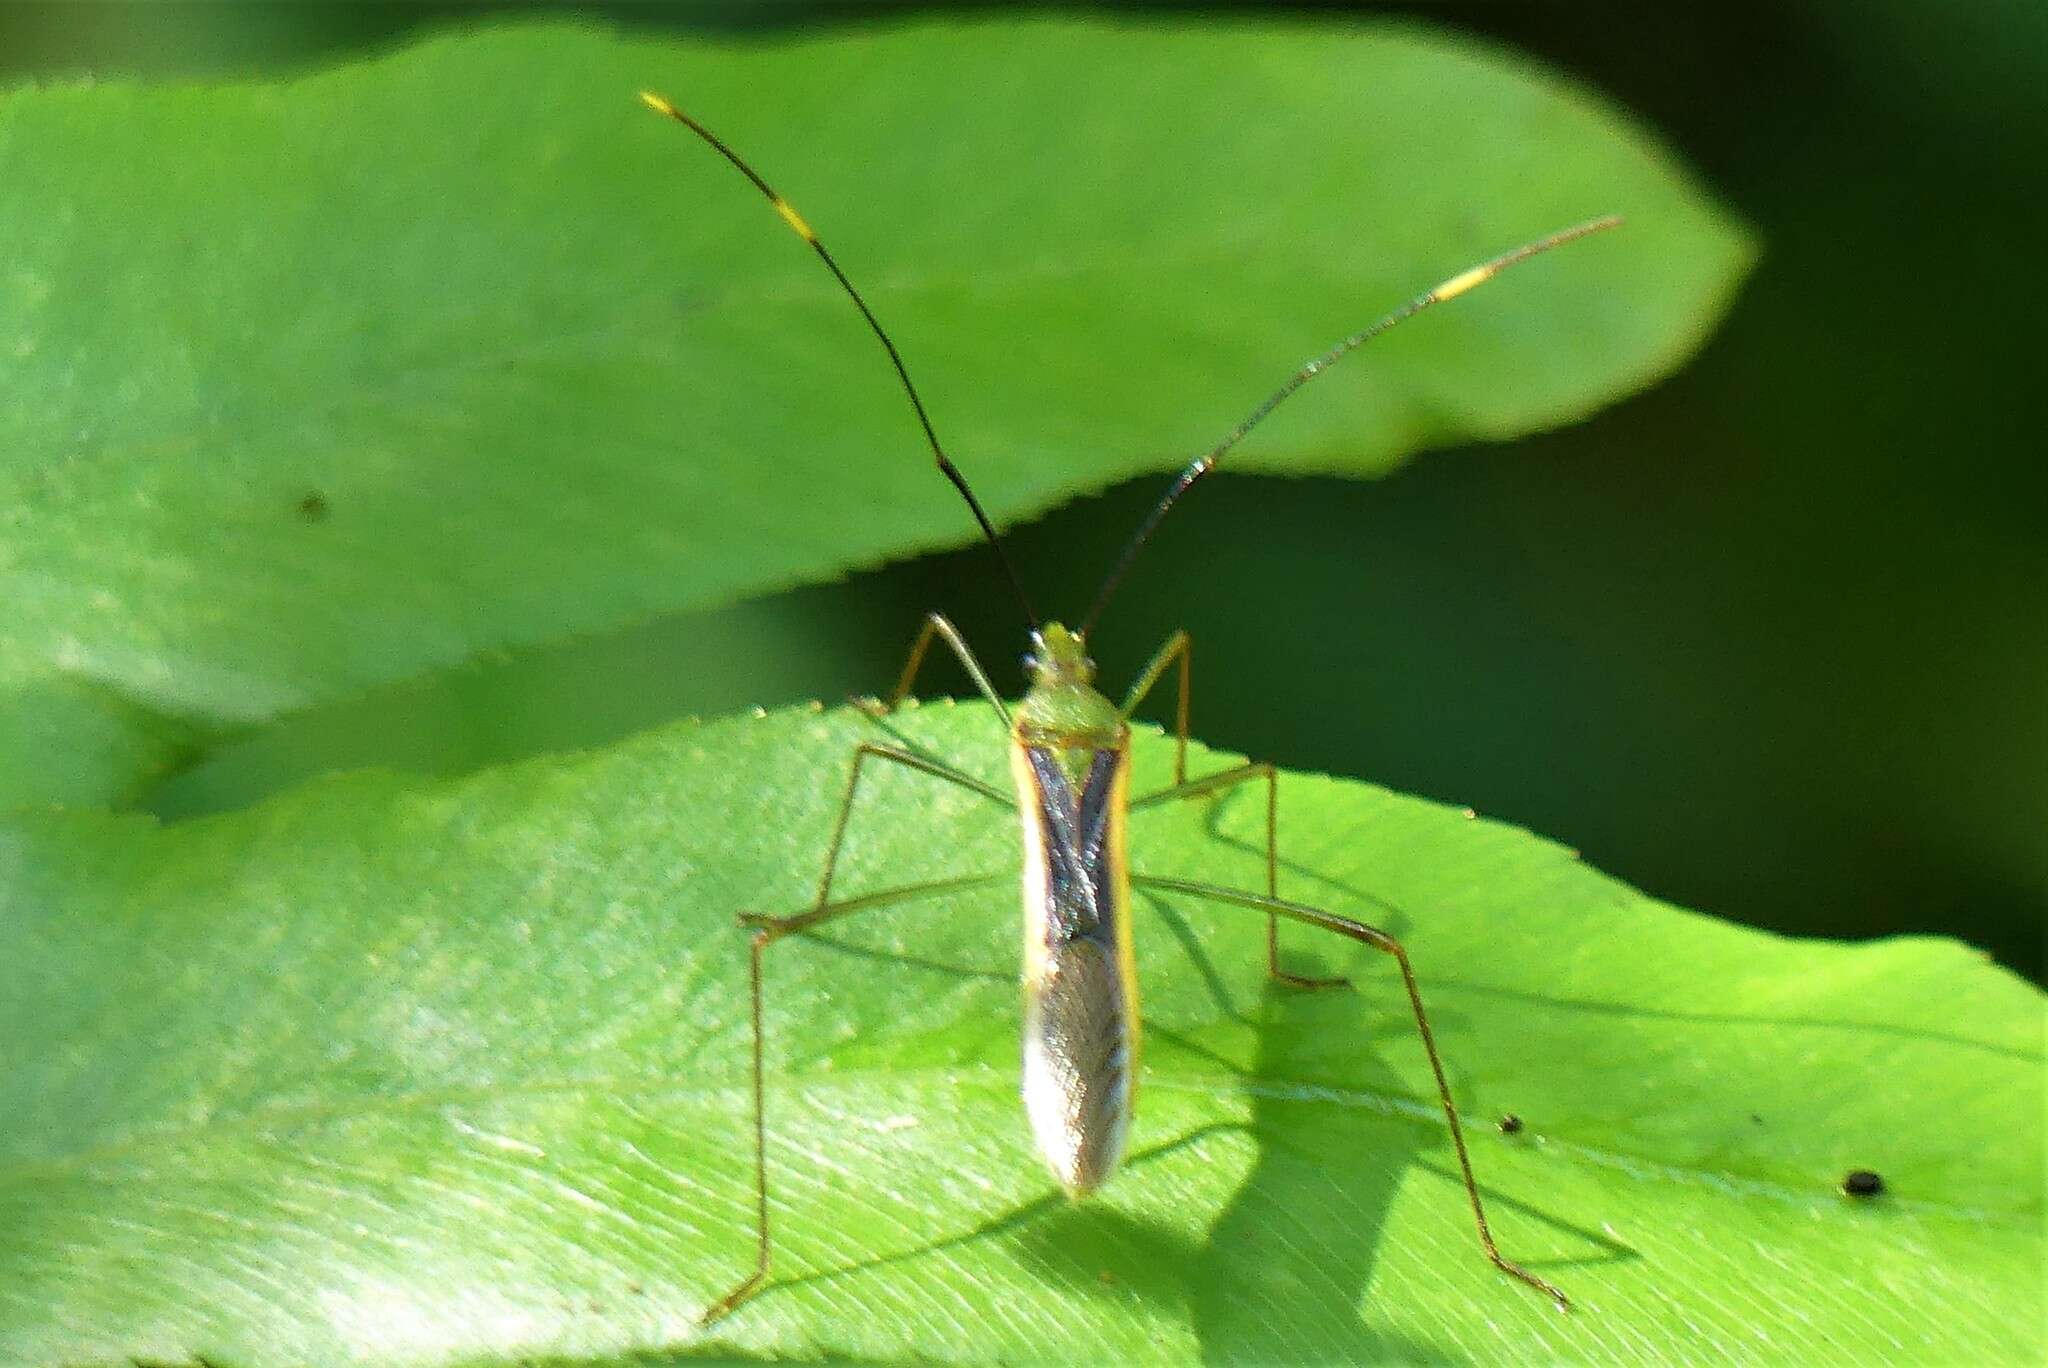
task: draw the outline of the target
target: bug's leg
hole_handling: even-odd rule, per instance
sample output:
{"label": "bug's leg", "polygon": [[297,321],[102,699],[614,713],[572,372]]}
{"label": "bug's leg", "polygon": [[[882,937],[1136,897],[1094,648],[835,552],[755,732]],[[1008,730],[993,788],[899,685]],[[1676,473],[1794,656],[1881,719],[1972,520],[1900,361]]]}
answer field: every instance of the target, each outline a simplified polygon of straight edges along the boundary
{"label": "bug's leg", "polygon": [[766,949],[780,939],[855,913],[958,891],[992,882],[1002,876],[990,874],[904,886],[816,907],[787,918],[742,913],[738,921],[753,930],[750,943],[751,1072],[755,1151],[756,1258],[754,1270],[699,1316],[699,1324],[708,1326],[737,1307],[761,1288],[770,1272],[772,1253],[767,1176],[764,1066],[763,999],[763,956]]}
{"label": "bug's leg", "polygon": [[1398,964],[1420,1036],[1432,1071],[1485,1256],[1500,1270],[1553,1298],[1561,1310],[1569,1310],[1569,1300],[1559,1289],[1505,1257],[1497,1247],[1487,1221],[1454,1102],[1407,953],[1396,938],[1375,927],[1315,908],[1243,891],[1175,879],[1132,874],[1131,884],[1258,910],[1340,934],[1391,955]]}
{"label": "bug's leg", "polygon": [[[1277,774],[1270,763],[1252,762],[1191,782],[1186,777],[1186,752],[1189,733],[1192,641],[1190,634],[1181,629],[1170,636],[1139,675],[1120,706],[1120,714],[1126,722],[1171,664],[1179,663],[1175,730],[1176,742],[1174,783],[1168,788],[1132,801],[1131,811],[1158,803],[1213,793],[1246,782],[1263,779],[1267,787],[1266,840],[1267,896],[1277,898]],[[1298,988],[1344,987],[1348,981],[1342,977],[1318,977],[1293,974],[1280,968],[1276,916],[1269,915],[1266,942],[1268,975],[1275,980]]]}
{"label": "bug's leg", "polygon": [[935,636],[944,640],[979,690],[994,706],[1006,728],[1010,725],[1010,717],[1006,704],[992,686],[984,670],[959,631],[944,615],[935,612],[927,614],[894,688],[885,704],[871,701],[862,706],[874,716],[884,716],[894,711],[910,693]]}
{"label": "bug's leg", "polygon": [[[1186,784],[1186,753],[1189,730],[1192,639],[1185,630],[1176,630],[1155,654],[1126,694],[1120,706],[1120,716],[1127,722],[1170,665],[1179,662],[1175,729],[1176,745],[1174,785],[1180,787]],[[1170,796],[1194,796],[1190,793]],[[1153,795],[1155,800],[1167,795]]]}
{"label": "bug's leg", "polygon": [[751,1075],[755,1149],[756,1257],[753,1271],[699,1315],[698,1324],[705,1327],[720,1319],[757,1291],[767,1278],[771,1264],[771,1239],[765,1155],[766,1134],[764,1100],[762,1025],[762,953],[770,942],[768,932],[756,932],[750,943]]}
{"label": "bug's leg", "polygon": [[849,824],[864,765],[870,758],[890,761],[967,789],[1006,807],[1015,806],[1011,797],[993,786],[927,757],[896,747],[863,741],[856,746],[855,756],[828,847],[813,908],[822,908],[827,904],[839,856]]}
{"label": "bug's leg", "polygon": [[[1219,791],[1244,783],[1261,780],[1266,784],[1266,856],[1267,896],[1277,901],[1277,770],[1268,762],[1251,762],[1192,781],[1179,781],[1169,787],[1133,800],[1129,809],[1133,811],[1157,804]],[[1294,987],[1313,989],[1347,986],[1349,980],[1341,976],[1318,977],[1293,974],[1280,968],[1277,926],[1278,914],[1268,910],[1266,944],[1268,973],[1272,979]]]}
{"label": "bug's leg", "polygon": [[751,943],[751,1003],[753,1027],[753,1075],[756,1154],[757,1255],[755,1272],[706,1311],[700,1321],[706,1325],[724,1315],[757,1290],[768,1274],[771,1250],[767,1206],[761,1015],[762,955],[767,946],[784,937],[865,909],[952,891],[988,880],[981,878],[914,885],[837,902],[830,901],[831,887],[865,767],[870,759],[885,760],[965,788],[1008,806],[1011,802],[1008,794],[926,757],[878,743],[858,743],[834,824],[815,898],[808,910],[785,918],[743,913],[740,923],[755,930]]}

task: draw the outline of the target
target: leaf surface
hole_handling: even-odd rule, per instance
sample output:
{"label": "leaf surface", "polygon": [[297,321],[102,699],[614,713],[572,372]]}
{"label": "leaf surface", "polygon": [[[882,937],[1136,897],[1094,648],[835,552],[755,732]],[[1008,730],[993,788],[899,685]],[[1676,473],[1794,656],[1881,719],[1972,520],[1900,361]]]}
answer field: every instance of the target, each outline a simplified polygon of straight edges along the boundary
{"label": "leaf surface", "polygon": [[[1855,947],[1774,939],[1656,903],[1529,834],[1359,783],[1290,774],[1282,783],[1283,893],[1384,924],[1411,948],[1503,1246],[1576,1296],[1568,1319],[1481,1259],[1397,977],[1372,951],[1297,927],[1282,931],[1292,967],[1353,975],[1356,989],[1307,995],[1265,988],[1256,915],[1141,894],[1134,908],[1149,1026],[1132,1161],[1097,1199],[1068,1204],[1031,1151],[1016,1093],[1016,895],[1002,886],[873,912],[771,950],[766,1009],[778,1260],[772,1286],[709,1333],[692,1322],[751,1259],[744,941],[735,910],[794,911],[809,897],[860,716],[800,711],[667,728],[607,749],[433,783],[362,774],[309,785],[241,812],[169,826],[111,814],[17,814],[0,825],[0,1345],[7,1362],[441,1363],[704,1353],[885,1360],[1138,1361],[2023,1362],[2037,1357],[2043,1249],[2041,995],[1953,942],[1914,939]],[[1013,817],[969,793],[882,769],[853,823],[842,891],[1015,868]],[[1141,870],[1255,887],[1263,804],[1243,794],[1133,815],[1133,864]],[[993,780],[1005,764],[996,719],[981,705],[915,709],[894,724],[907,739]],[[1855,1203],[1834,1187],[1851,1167],[1883,1172],[1888,1195]],[[1137,788],[1165,778],[1171,747],[1140,735]]]}

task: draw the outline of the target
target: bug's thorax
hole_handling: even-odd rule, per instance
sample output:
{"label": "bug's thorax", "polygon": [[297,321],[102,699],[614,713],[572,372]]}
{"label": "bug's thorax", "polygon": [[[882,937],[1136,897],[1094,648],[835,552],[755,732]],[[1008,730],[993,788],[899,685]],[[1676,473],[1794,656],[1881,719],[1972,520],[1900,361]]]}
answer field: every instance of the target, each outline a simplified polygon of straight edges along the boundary
{"label": "bug's thorax", "polygon": [[1058,623],[1049,623],[1032,633],[1032,650],[1024,659],[1031,687],[1013,712],[1012,740],[1018,746],[1054,751],[1072,781],[1083,784],[1095,753],[1106,750],[1124,750],[1128,747],[1129,728],[1115,705],[1094,687],[1095,662],[1088,658],[1083,638]]}

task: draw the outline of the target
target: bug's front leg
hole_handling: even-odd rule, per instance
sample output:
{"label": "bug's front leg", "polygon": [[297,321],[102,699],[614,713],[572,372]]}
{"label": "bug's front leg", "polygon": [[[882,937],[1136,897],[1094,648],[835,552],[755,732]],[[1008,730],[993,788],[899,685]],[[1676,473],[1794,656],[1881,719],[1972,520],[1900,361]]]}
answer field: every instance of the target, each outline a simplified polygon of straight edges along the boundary
{"label": "bug's front leg", "polygon": [[1012,724],[1008,708],[989,680],[988,676],[957,627],[941,613],[933,612],[926,615],[895,686],[886,702],[857,700],[857,705],[874,717],[883,717],[894,711],[911,692],[935,637],[943,639],[984,697],[993,705],[1006,728]]}
{"label": "bug's front leg", "polygon": [[1119,709],[1122,719],[1127,722],[1170,665],[1179,663],[1175,728],[1176,747],[1173,785],[1182,787],[1186,781],[1186,753],[1189,733],[1192,637],[1186,630],[1176,630],[1158,650],[1125,695]]}

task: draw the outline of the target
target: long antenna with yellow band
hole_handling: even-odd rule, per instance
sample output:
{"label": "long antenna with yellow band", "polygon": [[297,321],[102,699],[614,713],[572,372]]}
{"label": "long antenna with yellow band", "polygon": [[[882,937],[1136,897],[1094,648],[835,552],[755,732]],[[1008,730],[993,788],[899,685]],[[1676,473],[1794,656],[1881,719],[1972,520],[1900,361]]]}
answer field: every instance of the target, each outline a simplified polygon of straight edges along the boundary
{"label": "long antenna with yellow band", "polygon": [[756,172],[753,168],[714,133],[658,94],[643,91],[639,97],[649,109],[686,127],[724,157],[761,192],[789,228],[808,243],[857,308],[886,351],[908,397],[939,469],[964,498],[990,546],[996,553],[1034,631],[1040,624],[1020,579],[982,506],[940,443],[924,405],[898,349],[854,285],[804,218]]}
{"label": "long antenna with yellow band", "polygon": [[1310,380],[1365,343],[1428,308],[1468,292],[1512,266],[1574,240],[1620,225],[1621,217],[1610,215],[1578,224],[1522,246],[1447,279],[1366,328],[1351,335],[1300,368],[1232,430],[1221,442],[1188,465],[1175,477],[1115,563],[1082,624],[1080,634],[1085,638],[1138,554],[1179,497],[1217,465],[1220,459],[1278,406]]}

